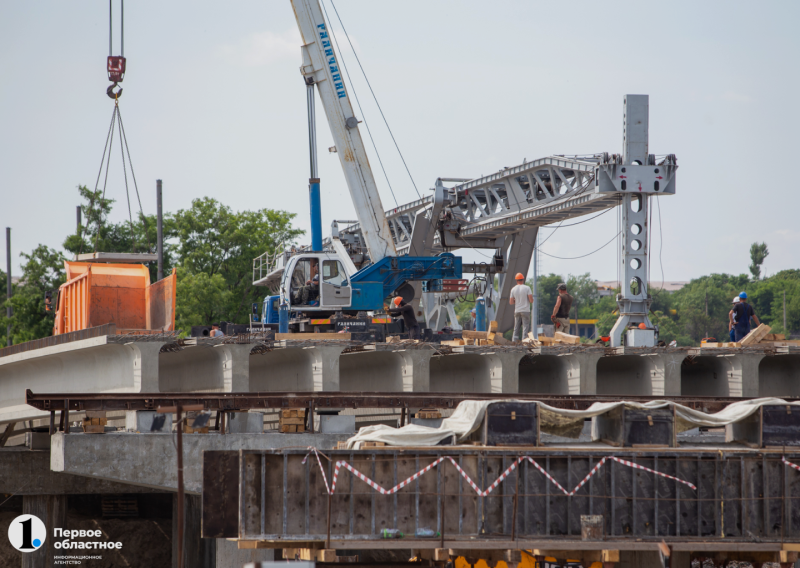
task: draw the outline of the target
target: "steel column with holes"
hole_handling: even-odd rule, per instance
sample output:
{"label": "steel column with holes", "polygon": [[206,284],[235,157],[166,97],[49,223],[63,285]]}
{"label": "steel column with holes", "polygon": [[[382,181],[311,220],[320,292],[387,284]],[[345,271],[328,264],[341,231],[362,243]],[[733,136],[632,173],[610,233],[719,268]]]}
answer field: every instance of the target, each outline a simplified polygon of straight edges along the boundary
{"label": "steel column with holes", "polygon": [[[632,183],[626,183],[621,202],[621,247],[620,254],[622,279],[620,283],[621,291],[617,299],[620,315],[611,332],[611,346],[621,346],[621,334],[631,325],[645,324],[649,330],[653,327],[648,315],[651,302],[647,281],[649,257],[648,229],[647,225],[649,204],[649,194],[641,191],[641,184],[637,187]],[[649,95],[627,95],[624,100],[623,157],[623,164],[618,173],[619,178],[625,178],[626,166],[648,164],[649,152]]]}
{"label": "steel column with holes", "polygon": [[500,277],[500,300],[495,308],[499,331],[504,332],[513,328],[515,307],[509,304],[510,293],[512,288],[516,285],[515,277],[516,273],[528,274],[537,240],[538,226],[514,234],[512,243],[508,249],[505,260],[505,272]]}

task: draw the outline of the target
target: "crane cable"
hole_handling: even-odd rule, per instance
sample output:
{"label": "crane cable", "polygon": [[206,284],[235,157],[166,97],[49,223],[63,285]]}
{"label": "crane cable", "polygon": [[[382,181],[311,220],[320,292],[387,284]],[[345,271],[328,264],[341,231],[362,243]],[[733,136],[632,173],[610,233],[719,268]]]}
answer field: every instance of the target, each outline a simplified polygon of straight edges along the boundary
{"label": "crane cable", "polygon": [[[108,74],[113,83],[106,91],[109,96],[114,99],[115,103],[98,173],[94,190],[96,194],[99,187],[99,182],[105,164],[105,172],[102,197],[99,203],[99,211],[97,219],[97,232],[95,237],[94,252],[98,252],[99,240],[103,223],[102,209],[105,199],[115,127],[118,131],[128,209],[131,239],[133,252],[137,250],[136,236],[133,221],[127,170],[129,165],[139,208],[139,216],[142,222],[148,252],[152,251],[149,238],[147,220],[144,214],[126,135],[119,107],[119,97],[122,92],[121,87],[117,92],[112,91],[123,78],[125,67],[125,58],[121,55],[117,57],[109,54],[108,63]],[[109,0],[109,53],[113,53],[112,48],[112,0]],[[124,47],[124,15],[121,15],[121,54]],[[83,242],[84,226],[80,225],[80,242],[79,255],[83,249]],[[124,14],[124,0],[121,0],[121,14]],[[87,214],[87,228],[89,219]]]}

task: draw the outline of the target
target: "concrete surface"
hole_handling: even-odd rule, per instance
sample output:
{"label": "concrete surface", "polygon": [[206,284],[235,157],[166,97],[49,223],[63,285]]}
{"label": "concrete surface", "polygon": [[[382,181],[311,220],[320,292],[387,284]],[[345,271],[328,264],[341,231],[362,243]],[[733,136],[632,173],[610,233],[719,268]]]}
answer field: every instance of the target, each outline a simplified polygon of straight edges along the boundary
{"label": "concrete surface", "polygon": [[[177,491],[177,457],[173,434],[160,434],[119,432],[100,435],[77,433],[56,433],[53,437],[50,456],[50,467],[53,471],[87,478],[159,490]],[[322,450],[335,448],[337,442],[346,440],[352,434],[283,434],[275,433],[253,434],[187,434],[183,434],[184,464],[184,476],[186,492],[200,494],[202,487],[202,450],[278,449],[285,447],[307,447],[312,445]]]}

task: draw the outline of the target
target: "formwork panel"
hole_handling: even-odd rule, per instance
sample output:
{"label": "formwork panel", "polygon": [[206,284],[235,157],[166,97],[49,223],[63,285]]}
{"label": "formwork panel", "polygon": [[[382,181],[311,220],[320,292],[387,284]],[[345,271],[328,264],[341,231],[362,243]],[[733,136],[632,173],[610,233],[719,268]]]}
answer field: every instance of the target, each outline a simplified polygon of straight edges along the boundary
{"label": "formwork panel", "polygon": [[[581,486],[577,487],[609,452],[568,452],[556,450],[494,451],[444,448],[437,450],[330,451],[323,462],[329,482],[333,481],[335,460],[348,461],[360,474],[340,468],[330,506],[316,456],[301,464],[305,451],[240,451],[239,538],[317,541],[326,539],[359,541],[380,540],[382,529],[398,529],[411,539],[420,528],[444,533],[446,540],[563,538],[580,540],[580,515],[602,515],[605,541],[665,540],[670,541],[720,540],[726,542],[779,542],[800,537],[800,517],[795,507],[800,505],[800,472],[784,465],[778,455],[756,452],[728,455],[716,452],[635,451],[625,456],[635,467],[609,459]],[[443,456],[451,456],[482,491],[488,489],[522,455],[528,455],[571,495],[565,494],[526,458],[486,495],[478,495],[448,459],[391,494],[382,494],[358,477],[363,474],[388,491]],[[205,478],[204,492],[212,490],[213,479]],[[670,476],[694,484],[695,488],[665,476]]]}

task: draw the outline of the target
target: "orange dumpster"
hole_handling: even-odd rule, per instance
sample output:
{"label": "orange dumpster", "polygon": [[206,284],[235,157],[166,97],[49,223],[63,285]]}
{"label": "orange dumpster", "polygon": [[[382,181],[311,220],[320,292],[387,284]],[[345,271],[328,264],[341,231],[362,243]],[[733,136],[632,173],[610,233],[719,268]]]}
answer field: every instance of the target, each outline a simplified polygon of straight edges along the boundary
{"label": "orange dumpster", "polygon": [[60,287],[58,294],[54,336],[110,323],[116,324],[118,333],[133,330],[172,331],[175,325],[176,272],[151,285],[149,271],[143,264],[128,264],[94,263],[65,261],[67,282]]}

